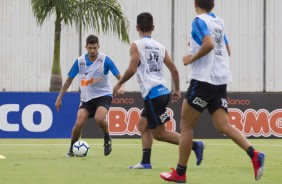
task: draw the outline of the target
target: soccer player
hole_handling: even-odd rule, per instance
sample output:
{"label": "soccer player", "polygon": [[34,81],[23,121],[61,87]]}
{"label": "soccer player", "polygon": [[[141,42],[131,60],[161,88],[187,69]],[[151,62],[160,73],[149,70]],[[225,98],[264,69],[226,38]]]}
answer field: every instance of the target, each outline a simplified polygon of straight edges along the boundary
{"label": "soccer player", "polygon": [[68,74],[68,76],[56,100],[55,105],[58,112],[62,104],[62,99],[65,93],[71,84],[77,73],[79,77],[79,85],[81,92],[81,103],[77,114],[77,118],[74,126],[72,131],[71,142],[70,148],[68,154],[67,152],[67,157],[73,157],[74,155],[72,148],[73,144],[80,138],[82,128],[88,118],[94,117],[96,122],[100,128],[103,132],[104,136],[104,155],[106,156],[110,154],[112,150],[112,140],[109,134],[107,121],[106,120],[106,116],[112,101],[112,89],[109,78],[109,70],[118,79],[122,78],[121,77],[120,73],[114,63],[109,57],[104,54],[99,52],[99,40],[97,36],[93,35],[89,35],[86,40],[86,44],[85,46],[87,53],[79,57],[74,63]]}
{"label": "soccer player", "polygon": [[207,108],[212,118],[213,123],[217,130],[230,138],[248,154],[252,161],[256,180],[258,180],[262,177],[264,169],[264,161],[265,157],[264,153],[256,151],[254,148],[242,133],[237,129],[229,124],[228,121],[227,84],[232,81],[231,74],[229,67],[229,61],[230,49],[225,35],[224,24],[222,20],[213,13],[211,12],[214,7],[214,0],[195,0],[194,3],[197,15],[192,24],[192,30],[190,40],[190,54],[183,57],[183,61],[184,65],[191,64],[191,73],[189,77],[191,81],[183,103],[181,117],[181,135],[179,147],[179,156],[176,170],[172,169],[172,172],[165,172],[160,174],[160,177],[167,181],[182,183],[186,183],[186,174],[187,164],[191,151],[193,135],[193,130],[202,112]]}
{"label": "soccer player", "polygon": [[[145,12],[137,15],[137,24],[136,28],[139,33],[140,39],[133,42],[130,47],[130,63],[123,76],[113,88],[113,94],[115,95],[123,84],[128,80],[137,72],[138,81],[141,93],[144,100],[144,108],[141,113],[141,117],[138,125],[140,130],[142,139],[143,157],[141,162],[133,166],[128,167],[131,169],[150,169],[152,168],[150,160],[152,143],[154,139],[178,145],[179,144],[180,134],[176,132],[166,131],[165,127],[165,123],[170,120],[170,116],[166,113],[166,108],[170,100],[170,96],[172,95],[172,102],[178,101],[181,97],[179,85],[179,73],[171,58],[163,45],[152,38],[151,36],[154,29],[153,18],[150,13]],[[193,143],[195,152],[197,157],[197,165],[201,164],[204,145],[203,141]],[[174,90],[171,95],[167,87],[167,82],[164,76],[164,65],[168,68],[171,74],[174,88]]]}

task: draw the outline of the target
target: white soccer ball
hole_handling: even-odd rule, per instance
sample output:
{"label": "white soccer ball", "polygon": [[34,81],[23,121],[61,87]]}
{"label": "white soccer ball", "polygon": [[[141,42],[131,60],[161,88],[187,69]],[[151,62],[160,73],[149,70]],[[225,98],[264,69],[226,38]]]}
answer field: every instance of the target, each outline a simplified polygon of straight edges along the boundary
{"label": "white soccer ball", "polygon": [[88,151],[90,148],[87,142],[86,142],[82,140],[78,140],[78,141],[74,143],[73,148],[72,146],[73,152],[74,154],[79,157],[85,157],[87,155]]}

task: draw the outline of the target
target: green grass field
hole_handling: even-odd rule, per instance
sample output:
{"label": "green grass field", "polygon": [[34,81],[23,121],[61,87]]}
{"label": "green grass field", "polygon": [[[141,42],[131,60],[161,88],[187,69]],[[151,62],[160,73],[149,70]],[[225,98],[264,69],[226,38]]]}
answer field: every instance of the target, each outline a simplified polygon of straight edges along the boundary
{"label": "green grass field", "polygon": [[[0,159],[0,183],[5,184],[104,184],[151,184],[168,183],[159,178],[159,173],[165,171],[169,171],[170,167],[175,167],[177,162],[178,154],[178,146],[173,145],[156,141],[154,143],[151,161],[153,165],[153,170],[129,170],[128,166],[139,162],[141,158],[141,143],[140,139],[113,139],[113,151],[110,156],[104,157],[103,152],[102,139],[85,139],[90,145],[90,151],[87,157],[81,158],[78,157],[70,158],[65,157],[69,147],[69,140],[65,139],[0,139],[0,155],[6,156],[6,159]],[[282,139],[252,139],[250,140],[256,148],[266,153],[265,171],[264,175],[260,181],[255,181],[251,162],[246,153],[242,150],[230,140],[212,139],[205,140],[206,146],[204,153],[204,160],[200,166],[196,166],[194,153],[192,153],[188,166],[187,179],[187,184],[256,184],[282,184]]]}

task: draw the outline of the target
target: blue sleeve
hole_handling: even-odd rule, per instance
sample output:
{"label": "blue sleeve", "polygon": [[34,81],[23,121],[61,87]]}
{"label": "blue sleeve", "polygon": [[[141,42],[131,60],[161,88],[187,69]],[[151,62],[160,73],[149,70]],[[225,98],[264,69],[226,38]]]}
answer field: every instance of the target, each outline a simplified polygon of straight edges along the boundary
{"label": "blue sleeve", "polygon": [[111,60],[107,55],[105,59],[104,70],[104,75],[107,75],[109,72],[110,70],[114,76],[116,76],[120,74],[119,70],[117,68],[112,60]]}
{"label": "blue sleeve", "polygon": [[75,76],[79,73],[78,60],[76,60],[73,65],[68,74],[69,77],[73,79],[74,77],[75,79]]}
{"label": "blue sleeve", "polygon": [[202,40],[205,36],[210,35],[211,35],[210,31],[207,26],[205,22],[199,18],[195,18],[192,24],[192,36],[195,41],[200,45],[202,45]]}
{"label": "blue sleeve", "polygon": [[229,43],[227,39],[226,35],[224,35],[224,40],[226,45],[230,44]]}

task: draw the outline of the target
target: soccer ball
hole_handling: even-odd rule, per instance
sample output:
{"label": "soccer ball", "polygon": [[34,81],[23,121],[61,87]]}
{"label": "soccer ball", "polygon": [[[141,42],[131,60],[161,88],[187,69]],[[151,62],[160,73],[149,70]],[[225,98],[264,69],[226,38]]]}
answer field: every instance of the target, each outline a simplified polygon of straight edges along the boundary
{"label": "soccer ball", "polygon": [[80,140],[78,140],[78,141],[74,143],[73,148],[72,146],[73,152],[74,154],[79,157],[85,157],[87,155],[88,151],[90,148],[87,142]]}

